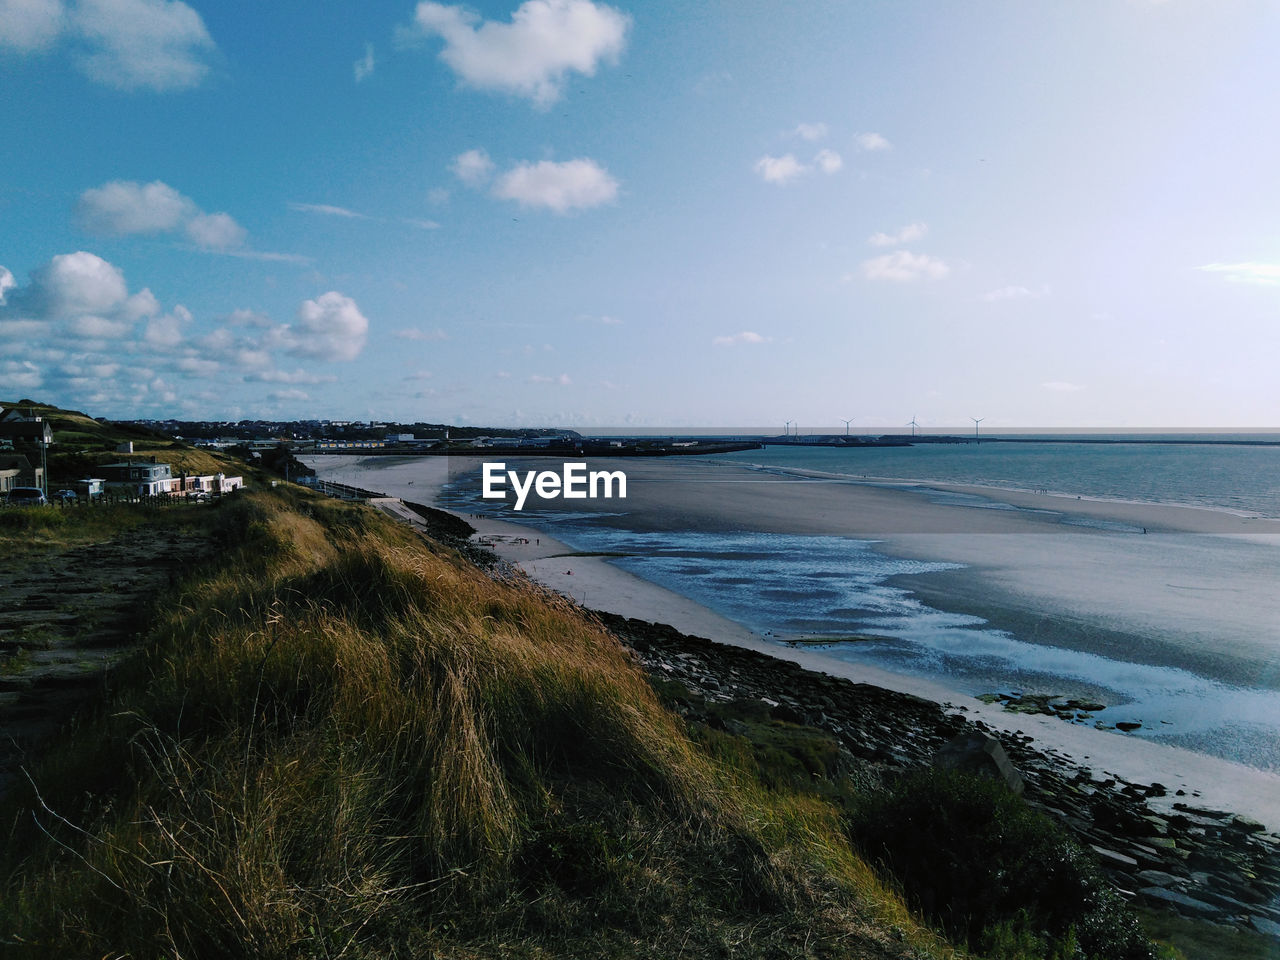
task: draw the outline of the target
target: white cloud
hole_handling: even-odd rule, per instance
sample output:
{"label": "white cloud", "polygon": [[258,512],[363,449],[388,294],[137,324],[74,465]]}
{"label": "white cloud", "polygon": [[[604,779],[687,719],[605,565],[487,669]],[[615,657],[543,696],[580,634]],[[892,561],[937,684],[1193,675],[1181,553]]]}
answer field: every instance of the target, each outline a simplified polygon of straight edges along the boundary
{"label": "white cloud", "polygon": [[374,48],[372,43],[366,43],[365,50],[363,57],[355,61],[353,65],[354,78],[356,83],[360,83],[374,72],[375,67]]}
{"label": "white cloud", "polygon": [[828,128],[826,124],[821,122],[814,123],[802,123],[798,124],[794,131],[796,135],[807,141],[815,141],[820,140],[826,137],[828,133]]}
{"label": "white cloud", "polygon": [[143,184],[132,181],[111,181],[99,187],[85,190],[78,200],[76,213],[81,225],[87,232],[112,236],[168,233],[182,229],[190,240],[202,249],[222,251],[240,247],[248,233],[227,213],[206,214],[193,201],[162,181]]}
{"label": "white cloud", "polygon": [[65,27],[65,10],[61,0],[0,0],[0,49],[8,49],[22,54],[49,49]]}
{"label": "white cloud", "polygon": [[1049,287],[1042,287],[1039,291],[1034,291],[1024,286],[1015,286],[1011,285],[990,291],[982,296],[982,300],[989,302],[994,302],[1024,299],[1039,299],[1049,295]]}
{"label": "white cloud", "polygon": [[494,163],[484,149],[472,149],[458,155],[450,168],[457,178],[467,185],[474,187],[480,187],[491,178],[494,168]]}
{"label": "white cloud", "polygon": [[244,243],[248,232],[226,213],[214,214],[200,214],[192,218],[186,225],[186,234],[191,241],[203,249],[222,250],[238,247]]}
{"label": "white cloud", "polygon": [[337,378],[331,375],[321,375],[298,369],[291,372],[275,369],[264,370],[251,372],[242,377],[247,382],[318,385],[324,383],[336,382]]}
{"label": "white cloud", "polygon": [[438,328],[430,331],[425,331],[415,328],[405,328],[395,332],[394,336],[400,339],[419,342],[438,341],[449,339],[447,335],[443,330]]}
{"label": "white cloud", "polygon": [[286,253],[232,248],[225,249],[205,248],[206,252],[225,255],[242,259],[256,260],[268,262],[281,262],[299,265],[307,265],[312,263],[312,258],[302,255]]}
{"label": "white cloud", "polygon": [[788,153],[777,157],[769,155],[762,156],[755,164],[754,170],[764,181],[780,185],[784,185],[817,169],[828,175],[838,172],[843,166],[843,158],[836,152],[829,149],[822,149],[815,155],[811,164],[804,163],[796,158],[794,154]]}
{"label": "white cloud", "polygon": [[264,329],[269,328],[272,324],[270,318],[263,314],[256,311],[241,308],[232,311],[226,318],[227,323],[232,326],[254,327]]}
{"label": "white cloud", "polygon": [[304,391],[297,389],[275,391],[269,394],[269,399],[278,402],[293,400],[298,401],[305,401],[310,399],[309,395]]}
{"label": "white cloud", "polygon": [[360,311],[355,301],[335,291],[330,291],[313,300],[305,300],[298,308],[295,324],[283,330],[289,352],[298,355],[332,361],[350,361],[360,354],[366,342],[368,330],[368,320]]}
{"label": "white cloud", "polygon": [[39,368],[29,361],[21,361],[7,360],[0,363],[0,387],[13,391],[19,391],[33,389],[41,387],[45,381]]}
{"label": "white cloud", "polygon": [[437,187],[429,190],[427,196],[428,203],[434,206],[442,206],[448,202],[450,198],[450,192],[447,188]]}
{"label": "white cloud", "polygon": [[184,89],[198,85],[208,73],[206,58],[214,49],[214,43],[198,13],[180,0],[78,0],[71,12],[72,26],[76,34],[87,43],[87,50],[80,58],[81,69],[93,80],[124,90],[147,89],[158,91]]}
{"label": "white cloud", "polygon": [[843,166],[843,161],[841,156],[835,151],[828,149],[823,149],[816,154],[814,162],[822,172],[829,175],[838,172]]}
{"label": "white cloud", "polygon": [[59,319],[88,314],[106,315],[118,311],[128,299],[127,287],[122,272],[116,267],[96,255],[83,251],[58,255],[32,273],[32,284],[15,297],[15,307],[28,306],[43,318]]}
{"label": "white cloud", "polygon": [[189,311],[180,305],[170,313],[155,317],[150,320],[144,334],[144,342],[161,351],[173,350],[185,341],[186,331],[192,321],[192,317]]}
{"label": "white cloud", "polygon": [[90,252],[81,251],[55,256],[32,272],[27,284],[17,285],[8,270],[0,266],[0,336],[22,335],[24,367],[0,369],[0,384],[16,389],[24,383],[34,383],[77,405],[162,413],[198,394],[191,385],[199,381],[223,385],[234,375],[253,382],[292,385],[330,382],[335,378],[305,369],[282,370],[279,361],[286,354],[324,361],[351,360],[361,351],[367,338],[368,322],[353,300],[333,291],[302,303],[293,325],[274,324],[267,316],[239,309],[211,325],[202,325],[179,303],[166,312],[148,288],[131,294],[121,269]]}
{"label": "white cloud", "polygon": [[402,38],[440,36],[445,44],[440,56],[464,84],[480,89],[502,91],[531,99],[539,108],[545,108],[559,98],[566,78],[572,72],[592,77],[601,61],[616,62],[624,48],[630,18],[614,8],[586,0],[527,0],[513,12],[510,23],[484,20],[462,6],[449,6],[425,0],[417,5],[412,27],[401,31]]}
{"label": "white cloud", "polygon": [[563,162],[542,161],[535,164],[521,164],[504,173],[493,186],[493,194],[499,198],[513,200],[526,207],[543,207],[561,214],[574,210],[588,209],[612,202],[616,199],[619,186],[617,181],[603,168],[590,159],[577,159]]}
{"label": "white cloud", "polygon": [[767,182],[784,185],[797,177],[809,172],[809,168],[796,159],[794,155],[789,153],[779,157],[765,155],[758,160],[754,168],[761,178]]}
{"label": "white cloud", "polygon": [[928,226],[923,223],[913,223],[902,228],[894,234],[879,232],[868,238],[868,243],[874,246],[894,246],[913,242],[924,237],[928,232]]}
{"label": "white cloud", "polygon": [[316,204],[292,202],[288,204],[289,209],[296,211],[352,219],[372,219],[366,215],[343,207],[325,204]]}
{"label": "white cloud", "polygon": [[74,336],[90,340],[113,340],[123,337],[129,332],[131,324],[122,319],[113,319],[91,314],[81,314],[69,317],[68,328]]}
{"label": "white cloud", "polygon": [[1082,385],[1064,381],[1049,381],[1041,384],[1042,388],[1052,392],[1069,393],[1082,391],[1086,388]]}
{"label": "white cloud", "polygon": [[867,260],[862,265],[862,272],[866,278],[876,280],[887,280],[895,282],[913,282],[923,280],[937,280],[946,277],[950,271],[949,266],[942,260],[922,254],[914,254],[902,249],[893,253]]}
{"label": "white cloud", "polygon": [[1237,282],[1268,284],[1280,283],[1280,263],[1250,262],[1243,262],[1234,264],[1212,263],[1196,268],[1202,271],[1222,273],[1228,281]]}
{"label": "white cloud", "polygon": [[425,230],[433,230],[440,229],[442,225],[438,222],[434,220],[409,218],[402,218],[403,223]]}
{"label": "white cloud", "polygon": [[742,344],[761,344],[769,342],[773,339],[751,331],[743,331],[733,335],[716,336],[712,341],[713,345],[722,346],[732,346]]}
{"label": "white cloud", "polygon": [[871,132],[859,134],[855,137],[855,141],[861,151],[871,152],[889,150],[892,146],[886,138],[879,133]]}
{"label": "white cloud", "polygon": [[93,233],[117,236],[162,233],[174,230],[197,211],[195,204],[172,187],[160,181],[144,184],[131,181],[111,181],[100,187],[86,190],[81,194],[77,206],[77,214],[82,226]]}

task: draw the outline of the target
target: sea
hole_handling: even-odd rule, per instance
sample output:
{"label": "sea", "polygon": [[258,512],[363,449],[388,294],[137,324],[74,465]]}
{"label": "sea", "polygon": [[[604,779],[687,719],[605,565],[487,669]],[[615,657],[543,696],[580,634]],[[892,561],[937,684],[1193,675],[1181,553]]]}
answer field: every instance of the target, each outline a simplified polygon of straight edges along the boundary
{"label": "sea", "polygon": [[[963,572],[963,564],[896,556],[877,540],[773,533],[708,533],[690,529],[629,529],[624,507],[602,512],[527,509],[520,516],[469,496],[475,485],[460,485],[441,494],[441,505],[530,524],[580,551],[606,555],[610,563],[691,599],[777,643],[796,644],[846,662],[866,664],[938,682],[971,695],[1042,693],[1102,702],[1107,709],[1070,722],[1093,725],[1142,724],[1131,734],[1280,772],[1280,624],[1259,625],[1266,653],[1219,670],[1192,656],[1161,656],[1159,638],[1116,631],[1117,641],[1091,646],[1056,642],[1048,614],[1027,628],[994,623],[972,609],[949,608],[921,588],[930,575]],[[707,458],[704,463],[731,464],[758,472],[870,483],[962,484],[1118,501],[1193,506],[1255,517],[1280,518],[1280,448],[1275,435],[1089,436],[1080,444],[1027,436],[1025,442],[923,443],[908,447],[845,448],[783,445]],[[1196,542],[1166,541],[1164,548],[1181,575],[1195,577],[1197,563],[1231,564],[1252,589],[1280,589],[1280,545],[1254,541],[1227,544],[1202,537]],[[995,499],[937,490],[928,495],[959,506],[1013,509]],[[1191,639],[1209,654],[1222,644],[1209,628]]]}

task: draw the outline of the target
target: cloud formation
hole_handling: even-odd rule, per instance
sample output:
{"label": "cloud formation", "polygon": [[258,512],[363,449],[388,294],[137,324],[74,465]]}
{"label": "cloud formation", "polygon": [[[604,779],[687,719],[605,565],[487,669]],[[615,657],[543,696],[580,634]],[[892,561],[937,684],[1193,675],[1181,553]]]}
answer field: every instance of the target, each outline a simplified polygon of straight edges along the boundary
{"label": "cloud formation", "polygon": [[3,0],[0,4],[0,47],[18,53],[33,53],[50,48],[65,28],[65,11],[61,0]]}
{"label": "cloud formation", "polygon": [[713,346],[733,346],[743,344],[753,345],[770,342],[771,338],[763,336],[755,332],[749,331],[743,331],[736,334],[718,336],[712,339]]}
{"label": "cloud formation", "polygon": [[759,176],[767,182],[783,185],[808,172],[808,168],[795,158],[793,154],[788,153],[779,157],[765,155],[758,160],[754,169]]}
{"label": "cloud formation", "polygon": [[815,165],[825,174],[833,174],[839,171],[843,165],[843,158],[836,152],[829,149],[822,149],[816,155],[814,161]]}
{"label": "cloud formation", "polygon": [[417,328],[403,328],[394,333],[395,338],[418,342],[439,341],[448,339],[448,335],[441,329],[437,328],[426,332]]}
{"label": "cloud formation", "polygon": [[456,157],[450,168],[456,177],[468,186],[477,187],[481,186],[491,178],[494,170],[494,164],[485,150],[476,148],[466,151]]}
{"label": "cloud formation", "polygon": [[292,202],[288,204],[289,209],[296,211],[352,219],[372,219],[367,215],[343,207],[325,204],[317,204]]}
{"label": "cloud formation", "polygon": [[794,154],[788,153],[777,157],[769,155],[762,156],[756,163],[754,167],[755,172],[766,182],[782,186],[816,170],[829,175],[838,172],[843,166],[843,160],[837,152],[829,149],[822,149],[816,154],[811,164],[806,164],[797,159]]}
{"label": "cloud formation", "polygon": [[225,251],[240,247],[248,234],[228,213],[206,214],[192,200],[160,180],[147,184],[130,181],[111,181],[100,187],[88,189],[81,194],[75,210],[82,229],[94,234],[112,236],[159,234],[182,231],[190,241],[203,249]]}
{"label": "cloud formation", "polygon": [[503,174],[493,186],[494,196],[515,201],[524,207],[542,207],[561,214],[595,207],[613,202],[617,197],[619,184],[605,169],[592,160],[582,158],[563,162],[542,161],[536,164],[522,163]]}
{"label": "cloud formation", "polygon": [[451,68],[463,84],[479,89],[505,92],[529,99],[545,110],[560,97],[566,79],[571,72],[591,77],[601,62],[616,62],[624,49],[631,18],[611,7],[586,0],[527,0],[513,12],[510,23],[482,19],[468,9],[424,0],[417,5],[412,26],[399,32],[402,39],[440,37],[445,43],[439,57]]}
{"label": "cloud formation", "polygon": [[360,311],[354,300],[335,291],[330,291],[313,300],[305,300],[298,308],[295,325],[282,329],[280,336],[291,354],[330,361],[348,361],[354,359],[363,349],[367,338],[368,320]]}
{"label": "cloud formation", "polygon": [[296,385],[329,382],[335,377],[300,367],[286,372],[279,362],[287,355],[327,363],[353,360],[366,344],[369,322],[352,299],[334,290],[300,304],[293,325],[279,324],[254,311],[238,310],[215,322],[200,324],[181,303],[166,311],[148,288],[131,293],[122,270],[92,252],[78,251],[55,256],[32,272],[27,284],[19,285],[8,270],[0,266],[0,342],[22,337],[24,360],[0,364],[0,392],[46,388],[81,406],[112,406],[139,411],[169,411],[205,390],[224,389],[229,380]]}
{"label": "cloud formation", "polygon": [[915,282],[925,280],[937,280],[947,277],[951,268],[942,260],[923,254],[915,254],[905,250],[900,250],[893,253],[874,258],[863,262],[862,271],[866,278],[874,280],[885,280],[901,283]]}
{"label": "cloud formation", "polygon": [[376,65],[374,55],[374,48],[372,43],[366,43],[364,55],[353,63],[353,69],[354,79],[356,83],[360,83],[373,73]]}
{"label": "cloud formation", "polygon": [[880,231],[868,238],[868,243],[874,246],[895,246],[913,242],[924,237],[928,232],[927,224],[918,222],[903,227],[895,233],[889,234]]}
{"label": "cloud formation", "polygon": [[217,49],[198,12],[179,0],[77,0],[72,4],[59,0],[0,0],[0,47],[23,55],[51,50],[62,40],[71,48],[78,68],[93,81],[122,90],[170,91],[191,88],[201,83],[209,72],[208,60]]}
{"label": "cloud formation", "polygon": [[1280,283],[1280,263],[1252,262],[1243,262],[1234,264],[1212,263],[1196,268],[1202,271],[1219,273],[1223,274],[1228,281],[1263,284],[1273,284]]}
{"label": "cloud formation", "polygon": [[1049,287],[1042,287],[1039,291],[1034,291],[1024,286],[1010,285],[987,292],[982,296],[982,300],[989,302],[995,302],[1025,299],[1039,299],[1049,295]]}
{"label": "cloud formation", "polygon": [[885,137],[878,133],[872,132],[858,134],[855,138],[855,142],[861,151],[872,152],[888,150],[892,148],[891,144]]}
{"label": "cloud formation", "polygon": [[820,140],[826,137],[828,133],[828,128],[826,124],[821,122],[807,123],[802,122],[794,129],[794,134],[807,141],[815,141]]}

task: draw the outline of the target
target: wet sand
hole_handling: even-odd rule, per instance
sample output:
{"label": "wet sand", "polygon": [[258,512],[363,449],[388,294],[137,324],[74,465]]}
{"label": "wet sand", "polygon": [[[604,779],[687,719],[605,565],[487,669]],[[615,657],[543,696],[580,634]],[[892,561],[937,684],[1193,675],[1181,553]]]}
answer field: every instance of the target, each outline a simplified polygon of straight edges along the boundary
{"label": "wet sand", "polygon": [[[998,622],[1001,614],[1049,619],[1053,633],[1074,619],[1119,636],[1149,636],[1153,657],[1196,657],[1199,632],[1211,629],[1217,667],[1273,681],[1280,642],[1280,608],[1274,589],[1280,523],[1199,509],[1072,499],[978,488],[809,481],[705,462],[629,460],[606,463],[628,473],[625,527],[642,530],[753,531],[876,539],[887,552],[967,563],[945,588]],[[1139,738],[1065,723],[1057,718],[1011,714],[933,682],[837,660],[818,651],[783,647],[679,595],[643,580],[595,556],[582,556],[540,531],[554,527],[553,517],[536,532],[527,525],[468,518],[500,553],[539,581],[592,608],[670,624],[683,632],[749,647],[814,669],[949,704],[995,727],[1032,735],[1041,748],[1103,773],[1168,787],[1199,794],[1193,802],[1248,814],[1275,828],[1280,827],[1280,775]],[[327,477],[425,503],[448,479],[447,468],[427,463],[333,457],[308,459]],[[621,525],[618,501],[575,501],[573,510],[601,512],[600,523]],[[983,498],[980,505],[952,502],[932,491]],[[521,470],[557,465],[523,461]],[[1221,602],[1222,592],[1234,590],[1235,602]]]}

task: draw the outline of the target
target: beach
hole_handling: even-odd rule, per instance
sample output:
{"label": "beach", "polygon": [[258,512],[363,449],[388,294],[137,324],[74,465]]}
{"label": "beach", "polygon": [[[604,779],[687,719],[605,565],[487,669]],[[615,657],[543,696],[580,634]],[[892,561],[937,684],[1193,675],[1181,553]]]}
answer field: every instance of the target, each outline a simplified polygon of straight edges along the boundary
{"label": "beach", "polygon": [[[822,672],[928,698],[1000,729],[1033,736],[1038,746],[1095,771],[1137,782],[1157,782],[1196,797],[1195,802],[1253,816],[1274,829],[1280,825],[1280,778],[1273,771],[1162,742],[1044,716],[1010,713],[950,684],[945,671],[931,678],[843,657],[841,646],[788,646],[742,622],[618,566],[634,559],[609,558],[555,538],[558,525],[580,534],[584,514],[597,531],[594,542],[668,536],[672,530],[718,542],[734,536],[858,539],[900,563],[949,566],[896,577],[910,582],[910,592],[959,615],[982,618],[995,628],[1014,627],[1018,638],[1004,638],[1000,629],[968,634],[963,643],[1011,644],[1012,653],[1048,661],[1075,656],[1090,670],[1114,669],[1125,676],[1100,680],[1127,684],[1197,683],[1193,691],[1240,690],[1230,708],[1270,710],[1276,685],[1279,612],[1270,585],[1280,523],[1218,511],[1091,500],[959,486],[838,482],[772,474],[707,462],[632,460],[617,464],[629,477],[627,501],[574,501],[572,512],[548,503],[516,522],[466,515],[500,556],[586,607],[671,625],[683,632],[768,653]],[[322,477],[429,504],[441,493],[457,506],[443,486],[466,473],[465,464],[431,457],[410,459],[308,457]],[[1175,690],[1172,709],[1184,708],[1196,696]],[[957,630],[933,630],[945,640]]]}

